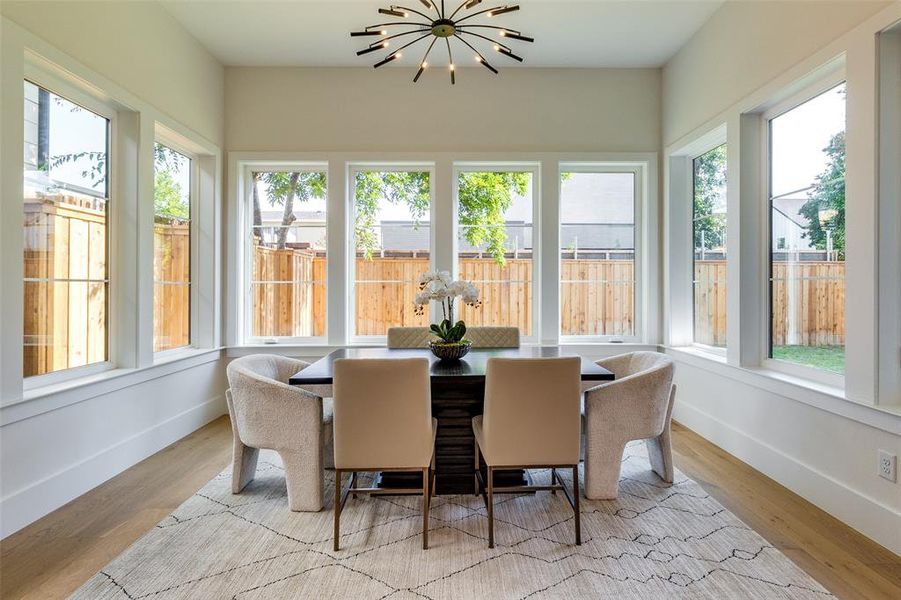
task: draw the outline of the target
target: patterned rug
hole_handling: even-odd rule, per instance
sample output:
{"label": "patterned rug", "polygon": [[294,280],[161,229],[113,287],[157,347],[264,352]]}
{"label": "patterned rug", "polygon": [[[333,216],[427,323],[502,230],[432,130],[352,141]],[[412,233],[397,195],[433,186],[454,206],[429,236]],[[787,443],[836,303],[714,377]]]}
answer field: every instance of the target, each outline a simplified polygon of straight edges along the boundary
{"label": "patterned rug", "polygon": [[[431,511],[430,550],[421,550],[421,497],[364,497],[349,500],[342,517],[342,551],[333,553],[331,500],[320,513],[292,513],[287,508],[283,472],[276,454],[263,452],[256,478],[241,495],[230,494],[230,469],[220,474],[72,595],[79,599],[253,599],[352,598],[356,599],[545,598],[609,598],[646,600],[660,598],[822,599],[832,595],[702,490],[700,486],[677,471],[675,485],[665,486],[649,468],[642,442],[626,447],[618,501],[582,501],[583,546],[573,546],[572,512],[561,493],[497,497],[496,508],[496,549],[488,549],[484,503],[475,496],[438,496]],[[549,471],[531,471],[535,483],[549,480]]]}

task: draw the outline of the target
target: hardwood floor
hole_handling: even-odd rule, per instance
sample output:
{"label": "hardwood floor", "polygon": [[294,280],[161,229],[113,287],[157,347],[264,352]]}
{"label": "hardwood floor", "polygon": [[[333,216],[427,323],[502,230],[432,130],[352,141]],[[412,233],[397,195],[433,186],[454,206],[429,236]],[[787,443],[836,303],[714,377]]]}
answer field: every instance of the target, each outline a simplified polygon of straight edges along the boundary
{"label": "hardwood floor", "polygon": [[[64,598],[226,467],[231,457],[231,437],[228,417],[223,417],[142,462],[0,543],[0,596],[5,599],[24,598]],[[842,599],[901,599],[901,559],[684,427],[673,424],[676,466],[703,486],[714,497]]]}

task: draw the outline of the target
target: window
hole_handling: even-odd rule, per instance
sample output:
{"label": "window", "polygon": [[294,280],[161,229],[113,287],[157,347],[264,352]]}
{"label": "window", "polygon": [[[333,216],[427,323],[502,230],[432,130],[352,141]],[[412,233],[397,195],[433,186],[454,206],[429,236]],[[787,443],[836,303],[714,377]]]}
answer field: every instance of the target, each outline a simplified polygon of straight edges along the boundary
{"label": "window", "polygon": [[25,80],[24,168],[24,376],[29,377],[108,361],[108,323],[109,301],[108,256],[109,164],[110,120],[30,82]]}
{"label": "window", "polygon": [[776,359],[838,373],[844,373],[845,171],[845,87],[842,83],[795,107],[769,119],[769,165],[770,247],[770,357]]}
{"label": "window", "polygon": [[598,171],[596,166],[584,170],[570,169],[561,171],[560,212],[560,307],[562,336],[602,336],[615,338],[635,335],[635,242],[636,172]]}
{"label": "window", "polygon": [[458,278],[475,283],[480,292],[481,306],[477,308],[466,306],[461,307],[459,318],[465,320],[468,326],[517,326],[525,337],[533,335],[533,292],[534,260],[533,229],[535,204],[533,193],[534,172],[530,170],[466,170],[459,171],[457,179],[458,255]]}
{"label": "window", "polygon": [[693,197],[692,220],[693,255],[693,303],[694,343],[725,348],[727,336],[726,246],[727,230],[726,197],[726,145],[723,144],[693,159]]}
{"label": "window", "polygon": [[354,337],[385,336],[390,326],[429,326],[430,314],[415,315],[413,301],[418,290],[419,275],[432,269],[431,194],[431,170],[417,169],[380,170],[358,169],[353,170],[353,244],[352,276],[354,284],[351,314]]}
{"label": "window", "polygon": [[295,167],[249,171],[251,205],[250,209],[249,272],[251,277],[249,293],[247,324],[250,336],[254,338],[311,338],[324,336],[326,331],[326,253],[327,171],[321,166],[299,166]]}
{"label": "window", "polygon": [[153,348],[155,352],[186,346],[191,343],[190,331],[191,317],[191,218],[192,162],[190,158],[164,145],[156,143],[154,149],[155,166],[154,181],[154,323]]}

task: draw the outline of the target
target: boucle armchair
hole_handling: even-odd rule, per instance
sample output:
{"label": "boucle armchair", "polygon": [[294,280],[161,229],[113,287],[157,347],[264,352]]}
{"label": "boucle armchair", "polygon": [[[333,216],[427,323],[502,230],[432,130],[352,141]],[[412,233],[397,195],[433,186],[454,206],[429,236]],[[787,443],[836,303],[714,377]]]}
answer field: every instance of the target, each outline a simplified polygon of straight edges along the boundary
{"label": "boucle armchair", "polygon": [[281,356],[260,354],[241,357],[231,362],[227,369],[230,389],[227,398],[233,433],[233,458],[232,491],[237,494],[254,478],[260,448],[275,450],[279,454],[284,465],[289,507],[293,511],[318,511],[323,507],[325,454],[332,449],[326,446],[332,440],[332,412],[330,402],[325,403],[321,397],[287,384],[289,377],[309,365],[305,362]]}
{"label": "boucle armchair", "polygon": [[585,463],[585,494],[590,499],[614,499],[617,495],[622,457],[626,442],[645,439],[652,469],[667,483],[673,482],[673,466],[670,433],[671,417],[676,388],[672,383],[674,366],[672,359],[664,354],[653,352],[633,352],[603,360],[596,363],[615,374],[617,380],[586,390],[584,400]]}

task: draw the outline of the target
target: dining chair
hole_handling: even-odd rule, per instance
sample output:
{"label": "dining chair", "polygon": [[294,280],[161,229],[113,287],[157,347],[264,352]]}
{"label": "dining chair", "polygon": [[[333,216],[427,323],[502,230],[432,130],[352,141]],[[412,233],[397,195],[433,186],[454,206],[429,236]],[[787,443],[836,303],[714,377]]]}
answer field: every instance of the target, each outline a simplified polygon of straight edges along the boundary
{"label": "dining chair", "polygon": [[472,343],[473,348],[520,348],[520,331],[518,327],[482,327],[478,326],[467,329],[466,336]]}
{"label": "dining chair", "polygon": [[436,339],[434,335],[428,327],[389,327],[387,333],[387,347],[390,349],[413,348],[428,348],[430,341]]}
{"label": "dining chair", "polygon": [[306,362],[277,355],[259,354],[237,358],[227,366],[229,386],[226,396],[233,435],[232,493],[239,494],[254,477],[260,449],[269,449],[278,452],[284,465],[289,507],[293,511],[318,511],[323,507],[325,454],[331,454],[332,422],[331,407],[320,397],[286,383],[291,376],[310,365]]}
{"label": "dining chair", "polygon": [[588,499],[613,499],[617,497],[622,458],[625,446],[631,440],[645,440],[651,467],[664,482],[672,483],[674,475],[671,442],[671,419],[676,389],[672,383],[674,368],[672,359],[664,353],[642,351],[629,353],[596,362],[616,375],[616,380],[586,390],[584,398],[585,463],[585,492]]}
{"label": "dining chair", "polygon": [[[494,548],[494,517],[493,494],[561,489],[574,511],[576,545],[581,545],[579,493],[580,368],[581,361],[578,357],[523,359],[489,358],[487,364],[483,415],[473,418],[472,425],[475,438],[475,483],[487,506],[489,547]],[[494,487],[494,472],[499,469],[514,469],[551,468],[550,485]],[[563,468],[572,469],[572,495],[557,471]],[[483,480],[479,454],[484,458],[486,475]]]}
{"label": "dining chair", "polygon": [[[337,359],[334,363],[333,389],[334,393],[334,445],[335,459],[334,550],[339,551],[340,519],[348,495],[386,493],[381,488],[356,488],[357,473],[381,471],[420,471],[422,475],[422,488],[390,488],[390,494],[422,494],[422,538],[423,550],[428,548],[430,496],[434,474],[432,467],[437,420],[431,416],[429,360],[425,357],[401,359]],[[342,493],[342,474],[351,472],[350,484]]]}

